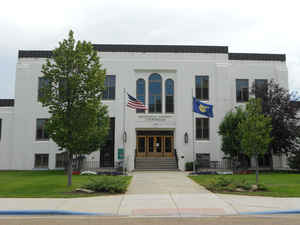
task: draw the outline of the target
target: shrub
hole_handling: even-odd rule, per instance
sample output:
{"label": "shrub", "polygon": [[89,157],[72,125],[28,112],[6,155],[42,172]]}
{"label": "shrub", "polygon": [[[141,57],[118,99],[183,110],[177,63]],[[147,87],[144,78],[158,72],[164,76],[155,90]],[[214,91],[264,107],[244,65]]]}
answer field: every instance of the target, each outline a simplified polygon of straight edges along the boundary
{"label": "shrub", "polygon": [[185,165],[185,170],[188,171],[193,171],[193,162],[186,162]]}
{"label": "shrub", "polygon": [[258,190],[261,191],[268,191],[268,190],[267,186],[261,183],[262,184],[258,184]]}
{"label": "shrub", "polygon": [[247,181],[244,179],[240,179],[242,180],[236,180],[234,181],[237,188],[241,188],[245,190],[250,190],[251,188],[251,184]]}
{"label": "shrub", "polygon": [[101,177],[89,178],[90,182],[82,186],[84,188],[95,191],[95,192],[114,193],[125,193],[130,182],[131,177],[121,176],[99,176]]}

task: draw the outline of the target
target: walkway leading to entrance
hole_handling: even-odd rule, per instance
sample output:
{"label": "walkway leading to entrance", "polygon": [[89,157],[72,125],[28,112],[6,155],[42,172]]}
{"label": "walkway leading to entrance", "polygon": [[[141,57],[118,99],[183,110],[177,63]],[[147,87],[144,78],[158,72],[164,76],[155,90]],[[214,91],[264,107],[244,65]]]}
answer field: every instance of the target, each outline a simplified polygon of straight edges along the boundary
{"label": "walkway leading to entrance", "polygon": [[177,171],[169,171],[167,172],[160,171],[156,172],[134,172],[132,181],[126,194],[122,200],[118,214],[120,215],[143,216],[177,216],[179,217],[192,216],[232,215],[237,212],[227,203],[212,193],[197,184],[186,176],[186,173]]}
{"label": "walkway leading to entrance", "polygon": [[134,172],[132,181],[128,189],[127,194],[155,194],[178,193],[210,193],[209,191],[197,184],[186,176],[185,172],[173,171],[168,171],[164,172],[164,171],[151,172],[145,171],[147,172]]}

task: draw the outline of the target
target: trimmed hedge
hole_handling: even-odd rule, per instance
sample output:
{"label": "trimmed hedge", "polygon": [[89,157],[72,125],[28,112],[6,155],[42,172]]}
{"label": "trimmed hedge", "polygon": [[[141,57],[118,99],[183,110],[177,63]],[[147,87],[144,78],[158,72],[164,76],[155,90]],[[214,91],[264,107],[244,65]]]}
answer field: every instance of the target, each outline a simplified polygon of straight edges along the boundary
{"label": "trimmed hedge", "polygon": [[130,176],[103,176],[99,177],[95,176],[93,178],[89,177],[90,182],[82,186],[83,188],[95,191],[95,192],[110,193],[124,193],[128,190],[127,189],[132,177]]}

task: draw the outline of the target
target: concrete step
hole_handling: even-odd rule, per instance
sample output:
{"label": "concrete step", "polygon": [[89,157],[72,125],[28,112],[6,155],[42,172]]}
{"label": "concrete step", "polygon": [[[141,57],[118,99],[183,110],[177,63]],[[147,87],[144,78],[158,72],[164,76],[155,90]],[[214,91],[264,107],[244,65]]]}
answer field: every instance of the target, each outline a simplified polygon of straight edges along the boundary
{"label": "concrete step", "polygon": [[177,170],[177,163],[175,158],[171,158],[155,157],[149,157],[145,158],[139,157],[141,158],[136,158],[135,165],[135,169],[139,171],[145,170],[152,171],[152,170],[154,171],[165,170],[163,171],[170,170]]}

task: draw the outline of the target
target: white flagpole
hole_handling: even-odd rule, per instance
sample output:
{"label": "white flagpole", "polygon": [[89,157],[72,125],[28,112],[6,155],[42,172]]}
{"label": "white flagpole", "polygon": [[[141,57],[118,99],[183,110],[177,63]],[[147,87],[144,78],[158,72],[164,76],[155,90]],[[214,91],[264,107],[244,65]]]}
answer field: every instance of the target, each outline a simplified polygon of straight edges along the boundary
{"label": "white flagpole", "polygon": [[124,87],[123,92],[123,102],[124,100],[123,109],[123,133],[122,135],[124,156],[123,161],[123,175],[125,175],[125,166],[126,158],[125,143],[125,131],[126,133],[125,129],[126,113],[126,90]]}
{"label": "white flagpole", "polygon": [[195,163],[195,149],[194,138],[195,140],[194,133],[194,121],[195,123],[194,118],[194,102],[193,87],[192,89],[192,136],[193,152],[193,170],[194,174],[196,172]]}

